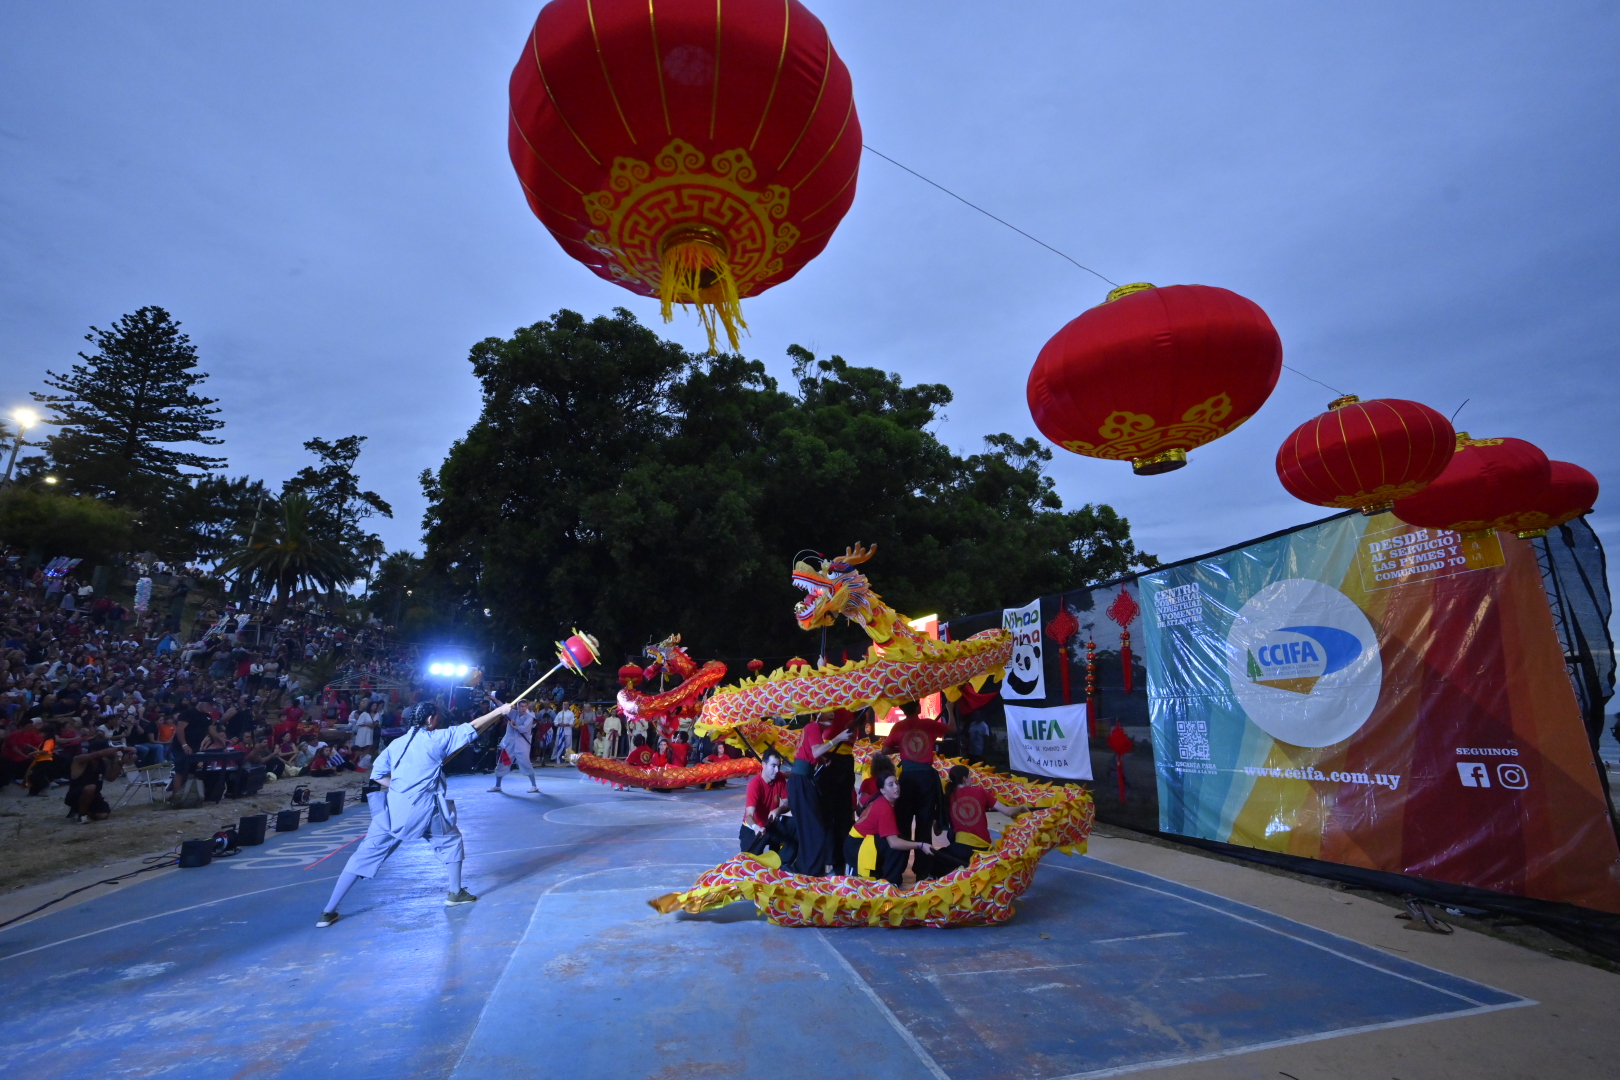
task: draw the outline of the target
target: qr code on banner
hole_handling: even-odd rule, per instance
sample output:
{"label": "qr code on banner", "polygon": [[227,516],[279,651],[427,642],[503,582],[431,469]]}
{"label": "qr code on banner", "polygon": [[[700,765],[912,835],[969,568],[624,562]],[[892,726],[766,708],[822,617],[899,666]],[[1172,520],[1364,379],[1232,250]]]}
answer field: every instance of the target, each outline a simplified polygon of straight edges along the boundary
{"label": "qr code on banner", "polygon": [[1184,759],[1193,759],[1207,761],[1211,760],[1211,753],[1208,738],[1207,721],[1177,721],[1179,756]]}

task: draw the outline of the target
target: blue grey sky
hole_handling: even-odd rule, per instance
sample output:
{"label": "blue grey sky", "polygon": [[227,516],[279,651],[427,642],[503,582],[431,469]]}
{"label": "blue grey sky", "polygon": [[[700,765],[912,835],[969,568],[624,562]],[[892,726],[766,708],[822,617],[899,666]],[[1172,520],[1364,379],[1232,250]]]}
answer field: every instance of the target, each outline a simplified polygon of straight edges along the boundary
{"label": "blue grey sky", "polygon": [[[1593,522],[1611,546],[1620,538],[1616,424],[1620,203],[1620,8],[1612,4],[987,3],[814,0],[852,74],[867,142],[1119,281],[1220,284],[1258,301],[1280,329],[1287,363],[1348,392],[1424,400],[1479,437],[1514,435],[1593,470],[1606,488]],[[423,501],[415,479],[477,415],[467,347],[568,307],[593,316],[620,304],[658,326],[656,304],[608,285],[565,256],[528,211],[506,156],[506,81],[539,6],[535,3],[64,2],[0,6],[0,408],[24,403],[46,368],[69,365],[85,331],[146,303],[166,306],[193,336],[223,406],[229,471],[281,480],[305,463],[305,438],[367,435],[361,476],[398,510],[380,529],[391,547],[418,547]],[[1045,339],[1104,295],[1104,284],[868,154],[854,206],[825,253],[790,282],[747,304],[747,352],[785,376],[788,343],[951,386],[958,397],[938,431],[959,451],[977,450],[984,433],[1036,434],[1023,397],[1027,371]],[[1259,416],[1173,474],[1151,478],[1060,451],[1052,469],[1066,503],[1109,502],[1131,519],[1142,547],[1170,560],[1322,516],[1283,492],[1272,469],[1276,445],[1334,395],[1289,372]],[[703,344],[696,322],[681,318],[664,333],[694,348]]]}

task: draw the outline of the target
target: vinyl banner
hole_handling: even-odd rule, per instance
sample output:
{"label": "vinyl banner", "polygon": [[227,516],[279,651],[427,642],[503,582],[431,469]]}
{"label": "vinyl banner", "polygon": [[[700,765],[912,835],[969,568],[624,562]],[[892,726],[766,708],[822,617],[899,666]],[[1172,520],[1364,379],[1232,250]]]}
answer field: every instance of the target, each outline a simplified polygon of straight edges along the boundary
{"label": "vinyl banner", "polygon": [[1001,694],[1004,700],[1037,700],[1046,698],[1041,615],[1041,602],[1037,599],[1024,607],[1003,610],[1002,628],[1014,634],[1014,652],[1008,664]]}
{"label": "vinyl banner", "polygon": [[1089,780],[1093,778],[1084,704],[1047,708],[1036,708],[1013,705],[1005,705],[1010,767],[1016,772],[1056,778]]}
{"label": "vinyl banner", "polygon": [[1531,543],[1505,534],[1468,535],[1410,527],[1386,513],[1369,519],[1356,513],[1139,578],[1162,831],[1620,913],[1620,882],[1610,873],[1620,858]]}

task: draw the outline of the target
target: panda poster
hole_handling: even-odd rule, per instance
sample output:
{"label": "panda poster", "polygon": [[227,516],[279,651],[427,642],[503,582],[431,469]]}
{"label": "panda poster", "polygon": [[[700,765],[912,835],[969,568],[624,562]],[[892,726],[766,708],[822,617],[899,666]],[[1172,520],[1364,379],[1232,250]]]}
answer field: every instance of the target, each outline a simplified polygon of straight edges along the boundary
{"label": "panda poster", "polygon": [[1014,649],[1007,667],[1001,693],[1003,699],[1009,701],[1042,700],[1046,697],[1040,599],[1020,608],[1003,610],[1002,627],[1014,635]]}

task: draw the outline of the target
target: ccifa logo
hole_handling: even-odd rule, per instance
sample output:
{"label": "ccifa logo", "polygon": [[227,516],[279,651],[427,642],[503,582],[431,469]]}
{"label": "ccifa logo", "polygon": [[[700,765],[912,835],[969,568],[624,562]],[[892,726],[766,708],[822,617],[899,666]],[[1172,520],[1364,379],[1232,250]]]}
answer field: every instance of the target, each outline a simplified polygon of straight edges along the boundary
{"label": "ccifa logo", "polygon": [[1314,579],[1287,579],[1271,584],[1250,598],[1238,612],[1228,636],[1228,673],[1233,692],[1251,720],[1274,739],[1299,747],[1324,747],[1343,741],[1365,724],[1377,702],[1381,686],[1381,664],[1374,630],[1362,611],[1340,591]]}

